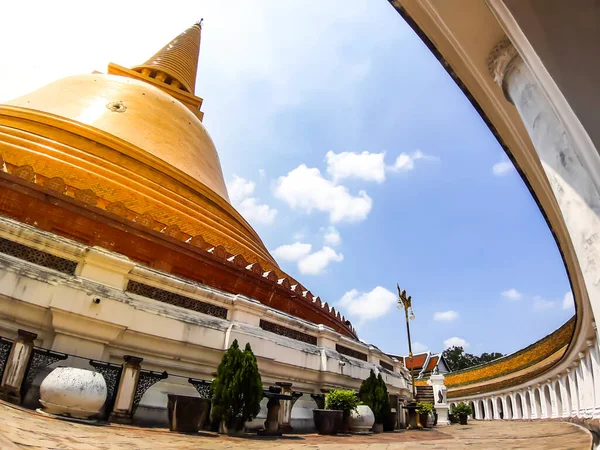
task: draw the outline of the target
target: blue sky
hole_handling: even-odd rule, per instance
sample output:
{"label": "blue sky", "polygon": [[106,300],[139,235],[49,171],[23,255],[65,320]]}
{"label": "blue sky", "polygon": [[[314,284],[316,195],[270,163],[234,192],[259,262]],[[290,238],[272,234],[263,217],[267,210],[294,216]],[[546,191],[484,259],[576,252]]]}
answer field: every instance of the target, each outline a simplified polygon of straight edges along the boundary
{"label": "blue sky", "polygon": [[[570,288],[558,249],[544,220],[528,190],[477,113],[426,47],[386,0],[318,1],[286,2],[269,0],[252,2],[188,2],[175,11],[109,3],[91,16],[76,4],[60,4],[69,15],[49,10],[59,23],[28,15],[28,8],[51,8],[41,3],[12,5],[11,22],[0,19],[0,37],[29,26],[48,36],[42,40],[27,37],[0,62],[8,80],[0,90],[0,100],[10,99],[62,76],[104,69],[109,60],[129,66],[140,62],[201,17],[205,18],[196,93],[204,99],[205,125],[216,144],[232,199],[276,256],[282,268],[353,321],[362,339],[388,352],[407,353],[403,315],[394,306],[396,281],[413,296],[416,319],[411,325],[416,349],[442,350],[447,344],[466,342],[468,352],[513,352],[557,328],[573,314],[572,306],[563,302]],[[106,33],[106,25],[119,5],[121,33]],[[154,32],[138,34],[143,28]]]}

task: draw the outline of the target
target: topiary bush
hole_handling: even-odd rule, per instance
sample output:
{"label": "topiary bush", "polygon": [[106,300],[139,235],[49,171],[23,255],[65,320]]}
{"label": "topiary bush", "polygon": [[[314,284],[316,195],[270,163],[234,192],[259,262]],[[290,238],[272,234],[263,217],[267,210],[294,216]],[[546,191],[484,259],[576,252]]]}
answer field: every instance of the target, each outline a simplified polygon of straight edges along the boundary
{"label": "topiary bush", "polygon": [[213,394],[212,403],[211,420],[218,420],[224,425],[226,430],[242,431],[246,421],[256,417],[260,410],[260,403],[263,397],[263,387],[256,359],[248,342],[243,352],[239,347],[237,340],[234,340],[231,346],[225,353],[217,370],[217,375],[211,386]]}
{"label": "topiary bush", "polygon": [[386,385],[380,373],[377,377],[372,369],[368,378],[363,381],[359,390],[359,398],[364,404],[368,405],[373,412],[376,424],[387,424],[392,420],[391,406],[389,400],[389,396]]}
{"label": "topiary bush", "polygon": [[325,409],[334,410],[341,410],[348,413],[355,411],[359,403],[359,400],[354,391],[350,390],[346,390],[338,389],[330,392],[326,395],[325,404]]}

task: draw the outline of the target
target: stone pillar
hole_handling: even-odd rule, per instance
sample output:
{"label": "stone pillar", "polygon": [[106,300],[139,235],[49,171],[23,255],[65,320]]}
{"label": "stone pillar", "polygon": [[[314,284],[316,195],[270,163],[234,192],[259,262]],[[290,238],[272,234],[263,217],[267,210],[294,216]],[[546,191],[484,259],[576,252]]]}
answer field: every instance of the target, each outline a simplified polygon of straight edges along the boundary
{"label": "stone pillar", "polygon": [[583,401],[581,402],[584,417],[589,418],[592,416],[594,404],[594,393],[593,380],[589,358],[589,353],[580,352],[578,355],[580,359],[580,365],[583,382]]}
{"label": "stone pillar", "polygon": [[[519,408],[517,401],[517,393],[511,393],[508,395],[510,395],[512,406],[512,420],[522,419],[522,412]],[[522,408],[522,401],[521,403],[521,410]]]}
{"label": "stone pillar", "polygon": [[523,419],[531,419],[531,409],[529,403],[527,399],[527,390],[520,392],[521,396],[523,413]]}
{"label": "stone pillar", "polygon": [[538,407],[536,402],[535,393],[535,389],[533,389],[530,385],[528,388],[529,397],[530,401],[529,410],[530,416],[529,414],[529,419],[539,419],[541,415],[541,411],[538,411]]}
{"label": "stone pillar", "polygon": [[550,399],[546,397],[545,385],[538,384],[538,388],[540,395],[540,407],[541,411],[538,414],[538,418],[543,419],[550,418],[551,412],[551,407],[549,411],[548,404],[550,401]]}
{"label": "stone pillar", "polygon": [[444,375],[440,374],[436,375],[431,375],[428,384],[432,386],[434,398],[434,407],[438,417],[437,424],[441,426],[449,425],[450,423],[448,415],[449,413],[449,406],[446,399],[447,389],[444,383]]}
{"label": "stone pillar", "polygon": [[566,369],[567,373],[568,380],[570,393],[570,402],[571,400],[570,409],[570,417],[579,417],[579,396],[577,382],[577,364],[576,362],[572,365],[575,367]]}
{"label": "stone pillar", "polygon": [[563,412],[558,410],[558,403],[557,393],[554,386],[555,385],[550,378],[547,381],[548,386],[548,390],[550,394],[550,398],[548,399],[550,403],[550,411],[547,412],[547,418],[556,418],[560,417],[560,413]]}
{"label": "stone pillar", "polygon": [[[592,414],[593,418],[600,418],[600,350],[598,347],[598,340],[593,341],[588,341],[591,369],[593,380],[593,386],[594,398]],[[595,329],[595,322],[594,327]]]}
{"label": "stone pillar", "polygon": [[141,368],[140,363],[144,360],[142,358],[126,355],[123,358],[125,359],[117,392],[113,409],[109,417],[109,421],[124,424],[131,424],[133,415],[134,399],[140,375]]}
{"label": "stone pillar", "polygon": [[582,364],[583,366],[583,353],[579,351],[579,361],[575,362],[574,365],[576,364],[576,367],[574,367],[575,375],[577,382],[578,408],[578,412],[577,417],[581,418],[585,417],[585,387],[584,382]]}
{"label": "stone pillar", "polygon": [[278,418],[280,426],[282,432],[289,433],[293,431],[293,427],[291,425],[291,420],[292,410],[296,401],[302,396],[302,393],[292,391],[292,383],[286,382],[277,382],[276,385],[281,387],[281,394],[290,395],[294,398],[291,400],[281,400],[281,407],[279,411],[279,418]]}
{"label": "stone pillar", "polygon": [[560,417],[565,418],[570,416],[571,412],[571,400],[567,394],[567,390],[566,383],[568,383],[568,377],[563,374],[557,377],[560,391],[557,395],[560,395],[562,407],[562,411],[559,411]]}
{"label": "stone pillar", "polygon": [[37,337],[37,334],[29,332],[19,329],[17,338],[14,341],[7,360],[3,376],[0,385],[0,399],[8,401],[15,404],[20,404],[22,399],[21,396],[21,389],[34,345],[34,341]]}
{"label": "stone pillar", "polygon": [[555,112],[556,105],[550,102],[531,71],[510,41],[505,38],[494,49],[488,59],[489,69],[496,82],[501,86],[508,100],[514,104],[530,137],[558,204],[577,258],[591,307],[595,317],[600,317],[600,262],[600,184],[590,161],[599,163],[600,157],[599,149],[575,147],[574,142]]}

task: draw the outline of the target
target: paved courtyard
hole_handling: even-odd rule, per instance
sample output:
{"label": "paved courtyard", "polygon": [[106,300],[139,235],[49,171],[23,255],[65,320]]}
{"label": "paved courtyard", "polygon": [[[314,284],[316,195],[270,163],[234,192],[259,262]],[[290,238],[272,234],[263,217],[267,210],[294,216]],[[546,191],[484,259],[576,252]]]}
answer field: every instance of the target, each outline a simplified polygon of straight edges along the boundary
{"label": "paved courtyard", "polygon": [[406,431],[367,436],[345,436],[327,437],[315,435],[293,435],[276,439],[260,438],[249,435],[245,438],[230,438],[210,433],[195,435],[181,435],[162,429],[150,429],[116,425],[104,426],[93,426],[47,418],[37,413],[0,402],[0,450],[31,449],[71,449],[75,450],[152,449],[291,449],[383,449],[523,449],[590,449],[592,441],[588,432],[572,424],[555,422],[472,422],[466,426],[454,425],[427,431]]}

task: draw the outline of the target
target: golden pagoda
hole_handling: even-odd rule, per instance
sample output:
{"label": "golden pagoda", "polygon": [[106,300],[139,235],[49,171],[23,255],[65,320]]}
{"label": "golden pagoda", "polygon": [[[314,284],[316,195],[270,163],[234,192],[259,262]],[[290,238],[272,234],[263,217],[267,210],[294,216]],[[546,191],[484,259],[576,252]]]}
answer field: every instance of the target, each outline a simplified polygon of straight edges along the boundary
{"label": "golden pagoda", "polygon": [[324,324],[347,336],[356,337],[353,328],[341,315],[279,269],[258,235],[230,203],[217,151],[202,121],[202,99],[194,94],[201,35],[201,23],[195,23],[142,64],[127,68],[111,63],[107,74],[95,73],[64,78],[0,106],[0,153],[4,169],[0,176],[0,213],[37,228],[87,245],[107,249],[151,268],[233,293],[246,295],[272,307],[318,324]]}

